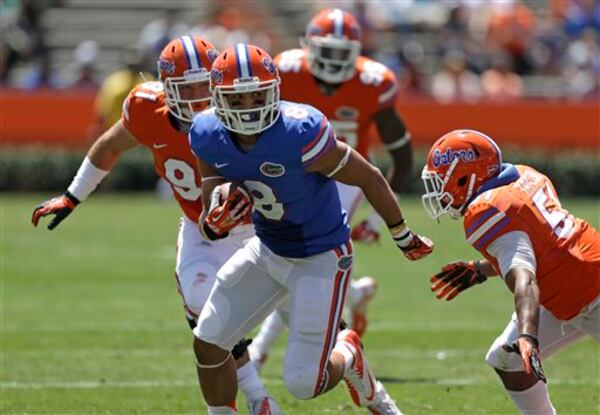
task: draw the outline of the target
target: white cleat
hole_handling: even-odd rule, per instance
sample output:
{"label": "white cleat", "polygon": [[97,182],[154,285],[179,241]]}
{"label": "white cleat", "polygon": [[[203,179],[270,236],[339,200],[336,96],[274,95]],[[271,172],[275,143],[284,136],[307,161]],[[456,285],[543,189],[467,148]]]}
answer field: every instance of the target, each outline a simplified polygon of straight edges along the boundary
{"label": "white cleat", "polygon": [[358,290],[361,294],[360,300],[350,309],[351,313],[351,323],[350,328],[356,332],[361,337],[363,336],[366,330],[367,326],[366,310],[368,304],[374,296],[377,290],[377,281],[372,277],[366,276],[357,280],[351,281],[352,288]]}
{"label": "white cleat", "polygon": [[376,383],[375,379],[368,366],[358,334],[354,331],[350,329],[345,329],[340,332],[337,337],[337,342],[343,344],[353,355],[353,363],[343,377],[348,387],[353,402],[358,406],[363,407],[367,407],[371,405],[375,402],[376,395],[375,391]]}
{"label": "white cleat", "polygon": [[374,415],[402,415],[402,413],[397,406],[395,401],[389,396],[381,382],[377,381],[376,384],[376,394],[374,403],[368,406],[367,409]]}
{"label": "white cleat", "polygon": [[248,410],[250,415],[283,415],[283,413],[280,409],[275,401],[270,397],[263,398],[251,401],[248,402]]}

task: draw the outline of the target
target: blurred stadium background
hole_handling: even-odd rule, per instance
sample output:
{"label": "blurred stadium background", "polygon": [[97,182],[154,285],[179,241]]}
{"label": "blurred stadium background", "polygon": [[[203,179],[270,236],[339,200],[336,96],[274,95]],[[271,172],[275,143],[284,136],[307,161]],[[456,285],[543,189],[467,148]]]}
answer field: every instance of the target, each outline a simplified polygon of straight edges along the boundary
{"label": "blurred stadium background", "polygon": [[[239,1],[159,0],[0,0],[0,99],[1,322],[0,413],[194,413],[201,404],[188,351],[189,337],[171,278],[178,212],[175,203],[158,202],[154,192],[157,185],[150,154],[142,149],[127,155],[100,187],[101,191],[119,190],[125,193],[94,196],[52,234],[29,226],[29,215],[36,203],[68,186],[90,144],[120,115],[121,102],[142,71],[147,79],[154,77],[157,55],[169,39],[187,32],[204,35],[220,48],[242,41],[254,43],[274,54],[296,46],[308,20],[319,9],[333,5],[353,11],[364,28],[363,52],[394,69],[402,87],[397,106],[413,135],[416,154],[415,180],[403,200],[416,226],[431,234],[438,244],[438,256],[418,266],[404,263],[390,247],[357,247],[362,272],[377,272],[385,291],[374,301],[373,330],[365,339],[377,370],[391,382],[390,391],[407,413],[510,413],[514,410],[482,358],[489,344],[503,328],[513,307],[510,296],[498,282],[455,304],[438,304],[428,291],[427,278],[444,261],[473,255],[462,243],[456,226],[431,224],[420,209],[416,194],[423,190],[418,175],[427,146],[446,130],[467,127],[486,131],[504,147],[506,160],[529,163],[554,179],[566,207],[598,227],[600,223],[600,2],[593,0],[434,0],[296,1],[254,0]],[[600,348],[588,339],[547,363],[555,405],[561,413],[599,413]],[[280,380],[282,342],[272,365],[266,369],[267,385],[290,413],[358,413],[339,390],[319,401],[302,406],[287,395]],[[384,169],[387,159],[375,157]]]}

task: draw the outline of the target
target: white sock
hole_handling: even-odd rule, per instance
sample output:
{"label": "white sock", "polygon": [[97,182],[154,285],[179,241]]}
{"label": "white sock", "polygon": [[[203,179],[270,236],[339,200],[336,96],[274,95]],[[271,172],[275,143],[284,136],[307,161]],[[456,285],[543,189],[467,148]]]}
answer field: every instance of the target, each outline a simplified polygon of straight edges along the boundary
{"label": "white sock", "polygon": [[207,404],[208,411],[208,415],[233,415],[237,414],[237,411],[236,411],[232,408],[228,406],[222,406],[216,407],[208,406]]}
{"label": "white sock", "polygon": [[276,310],[266,318],[261,327],[259,332],[248,348],[250,356],[253,360],[257,360],[268,354],[269,350],[280,335],[285,327],[284,322],[280,315]]}
{"label": "white sock", "polygon": [[352,309],[356,306],[361,299],[363,295],[362,290],[356,287],[356,284],[354,280],[351,280],[348,287],[345,305],[346,308]]}
{"label": "white sock", "polygon": [[539,381],[528,389],[521,391],[517,391],[507,390],[508,395],[512,398],[517,407],[523,415],[556,415],[556,412],[550,400],[546,383]]}
{"label": "white sock", "polygon": [[339,353],[343,356],[344,360],[344,375],[345,375],[354,362],[354,356],[350,348],[354,347],[343,341],[337,341],[333,349],[333,350]]}
{"label": "white sock", "polygon": [[264,398],[268,396],[267,392],[259,378],[255,367],[250,361],[237,369],[237,376],[239,388],[245,396],[247,401],[251,401]]}

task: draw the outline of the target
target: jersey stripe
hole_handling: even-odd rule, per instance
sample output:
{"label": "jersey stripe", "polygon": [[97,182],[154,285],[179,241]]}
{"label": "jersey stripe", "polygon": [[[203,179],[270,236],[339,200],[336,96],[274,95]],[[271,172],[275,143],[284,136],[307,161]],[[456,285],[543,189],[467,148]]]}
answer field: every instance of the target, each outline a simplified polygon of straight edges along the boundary
{"label": "jersey stripe", "polygon": [[487,210],[469,226],[465,232],[467,237],[469,237],[472,233],[475,230],[486,220],[494,214],[499,212],[498,209],[492,206]]}
{"label": "jersey stripe", "polygon": [[200,58],[197,53],[195,46],[191,37],[187,35],[180,38],[184,46],[184,50],[186,55],[187,62],[190,69],[195,70],[200,69]]}
{"label": "jersey stripe", "polygon": [[501,220],[506,216],[504,212],[500,211],[494,215],[490,218],[467,238],[467,242],[472,245],[487,232],[497,223]]}
{"label": "jersey stripe", "polygon": [[314,140],[305,147],[303,149],[302,162],[306,164],[317,159],[320,154],[328,147],[327,144],[334,141],[331,139],[333,135],[333,131],[331,128],[328,122],[324,130],[316,140]]}
{"label": "jersey stripe", "polygon": [[500,230],[503,229],[510,220],[510,217],[505,217],[496,224],[482,237],[474,244],[474,247],[479,250],[489,241],[496,235],[497,235]]}

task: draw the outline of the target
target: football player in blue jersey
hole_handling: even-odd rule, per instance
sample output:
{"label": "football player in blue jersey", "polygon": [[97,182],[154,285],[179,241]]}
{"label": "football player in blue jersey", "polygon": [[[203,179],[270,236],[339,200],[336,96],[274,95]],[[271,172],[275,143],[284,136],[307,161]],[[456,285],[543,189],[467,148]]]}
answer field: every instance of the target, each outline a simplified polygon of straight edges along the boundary
{"label": "football player in blue jersey", "polygon": [[231,404],[235,399],[235,366],[229,350],[248,332],[284,301],[289,301],[289,335],[284,364],[284,380],[289,393],[300,399],[311,399],[329,390],[344,378],[355,404],[367,408],[374,414],[400,414],[398,408],[369,368],[358,335],[350,329],[339,330],[340,318],[352,267],[353,255],[346,214],[341,206],[335,180],[360,187],[373,207],[385,221],[395,242],[409,260],[417,260],[433,252],[433,243],[428,239],[414,234],[406,224],[393,193],[383,175],[349,146],[337,140],[327,118],[313,107],[279,100],[279,76],[271,57],[257,46],[238,44],[221,53],[213,63],[211,74],[211,91],[214,108],[195,117],[189,136],[203,179],[202,193],[206,208],[200,219],[199,228],[208,239],[225,238],[237,225],[245,222],[251,209],[256,235],[219,270],[216,283],[198,320],[194,342],[200,385],[211,414],[236,413]]}

